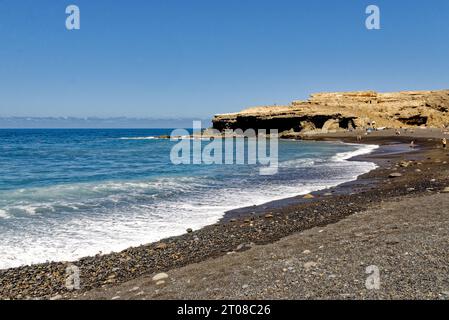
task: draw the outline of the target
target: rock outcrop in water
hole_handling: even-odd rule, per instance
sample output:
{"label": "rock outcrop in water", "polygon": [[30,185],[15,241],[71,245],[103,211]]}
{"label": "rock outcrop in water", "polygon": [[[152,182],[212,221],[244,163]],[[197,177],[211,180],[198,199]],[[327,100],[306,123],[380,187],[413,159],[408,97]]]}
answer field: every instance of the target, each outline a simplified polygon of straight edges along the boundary
{"label": "rock outcrop in water", "polygon": [[423,126],[434,127],[440,127],[449,125],[449,89],[439,91],[408,91],[392,93],[379,93],[372,91],[328,93],[319,93],[311,95],[308,101],[295,101],[286,106],[270,106],[250,108],[237,113],[215,115],[212,121],[214,128],[219,130],[239,128],[245,130],[249,128],[260,129],[277,129],[285,135],[299,133],[333,132],[353,128],[366,128],[372,126],[393,128]]}

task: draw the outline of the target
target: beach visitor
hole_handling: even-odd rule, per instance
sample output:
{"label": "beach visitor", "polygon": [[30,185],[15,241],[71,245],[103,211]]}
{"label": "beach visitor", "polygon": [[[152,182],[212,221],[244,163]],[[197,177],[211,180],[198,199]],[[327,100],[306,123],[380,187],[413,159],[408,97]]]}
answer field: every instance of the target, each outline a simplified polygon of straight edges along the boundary
{"label": "beach visitor", "polygon": [[442,141],[443,148],[446,149],[447,145],[447,142],[446,138],[443,138]]}
{"label": "beach visitor", "polygon": [[410,144],[410,148],[414,148],[415,147],[415,143],[413,139]]}

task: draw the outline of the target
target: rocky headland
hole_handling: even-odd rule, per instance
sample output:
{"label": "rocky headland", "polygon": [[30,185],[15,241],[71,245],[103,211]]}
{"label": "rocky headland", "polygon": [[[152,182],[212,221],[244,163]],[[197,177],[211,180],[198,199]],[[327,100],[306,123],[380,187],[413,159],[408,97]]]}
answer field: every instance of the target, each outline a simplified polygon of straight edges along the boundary
{"label": "rocky headland", "polygon": [[250,108],[237,113],[222,114],[216,115],[213,119],[213,128],[222,131],[226,129],[278,129],[282,137],[288,137],[303,134],[330,133],[351,129],[370,128],[368,127],[403,128],[421,126],[441,128],[449,125],[449,90],[441,90],[439,91],[407,91],[391,93],[379,93],[372,91],[325,93],[312,94],[307,101],[293,101],[290,105],[282,106],[266,106]]}

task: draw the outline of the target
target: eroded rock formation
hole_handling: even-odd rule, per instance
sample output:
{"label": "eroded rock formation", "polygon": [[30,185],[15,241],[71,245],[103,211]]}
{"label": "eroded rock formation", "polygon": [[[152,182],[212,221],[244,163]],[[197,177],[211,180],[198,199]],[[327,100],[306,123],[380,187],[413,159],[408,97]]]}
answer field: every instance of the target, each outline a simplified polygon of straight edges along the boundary
{"label": "eroded rock formation", "polygon": [[281,132],[309,133],[318,132],[329,132],[353,128],[366,128],[371,126],[395,128],[420,126],[425,125],[429,127],[440,127],[449,125],[449,90],[442,90],[438,91],[408,91],[392,93],[378,93],[373,91],[326,93],[319,93],[311,95],[308,101],[295,101],[286,106],[269,106],[250,108],[237,113],[215,115],[212,121],[214,128],[221,131],[225,129],[277,129]]}

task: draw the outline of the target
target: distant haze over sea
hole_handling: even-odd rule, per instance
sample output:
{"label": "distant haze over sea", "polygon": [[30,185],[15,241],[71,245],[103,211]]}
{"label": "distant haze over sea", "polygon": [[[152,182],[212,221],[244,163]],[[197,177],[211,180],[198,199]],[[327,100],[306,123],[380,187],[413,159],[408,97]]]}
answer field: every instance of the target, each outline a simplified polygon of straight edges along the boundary
{"label": "distant haze over sea", "polygon": [[201,120],[203,127],[211,127],[211,119],[191,118],[139,118],[117,117],[106,118],[94,117],[78,118],[80,117],[0,117],[0,129],[11,128],[96,128],[191,128],[193,120]]}

